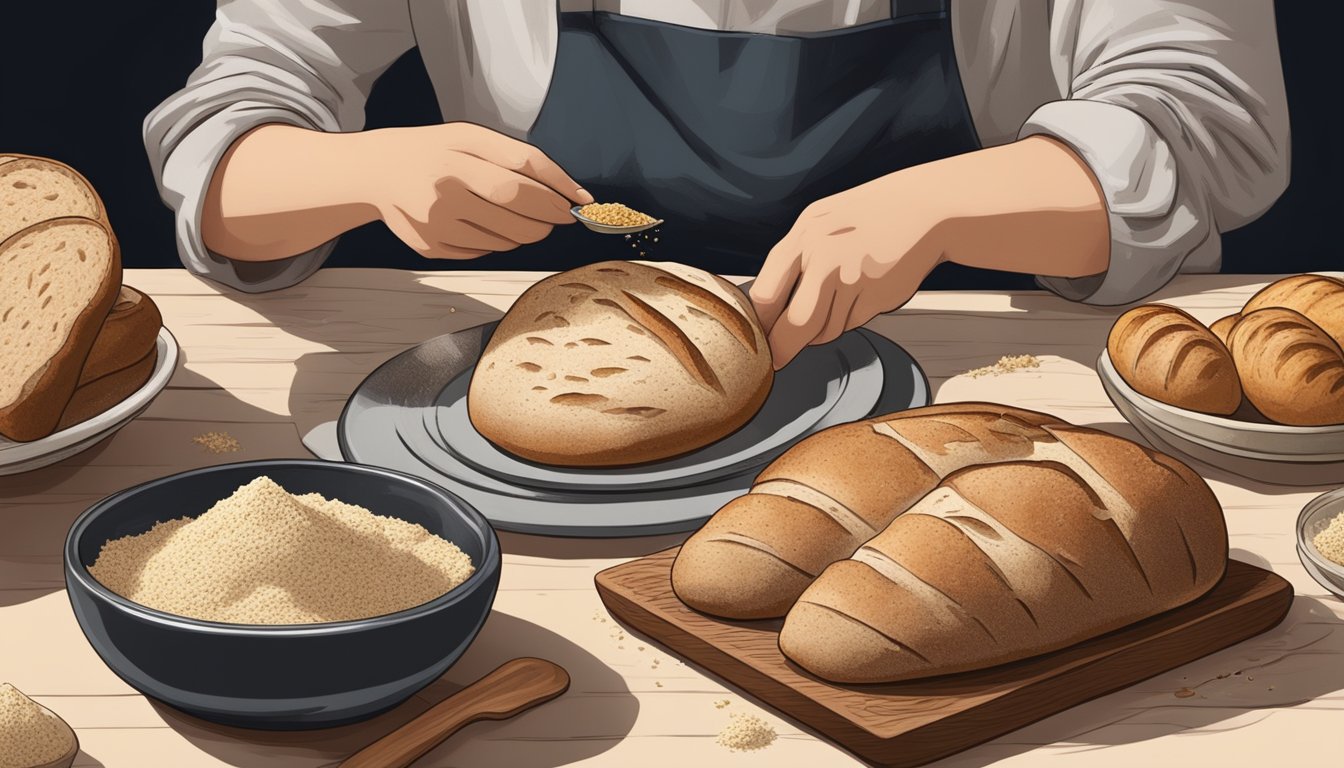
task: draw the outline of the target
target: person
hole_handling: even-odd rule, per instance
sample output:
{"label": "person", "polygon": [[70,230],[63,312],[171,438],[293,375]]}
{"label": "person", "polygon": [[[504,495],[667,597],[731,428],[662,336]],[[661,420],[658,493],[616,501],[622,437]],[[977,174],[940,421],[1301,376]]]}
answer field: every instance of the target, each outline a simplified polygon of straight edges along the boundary
{"label": "person", "polygon": [[[623,202],[667,220],[650,257],[683,261],[724,274],[759,274],[749,291],[780,367],[801,351],[906,303],[933,267],[944,262],[1037,275],[1038,283],[1070,299],[1101,305],[1128,304],[1158,289],[1178,272],[1214,272],[1220,265],[1219,233],[1253,220],[1273,203],[1288,182],[1288,121],[1271,0],[983,0],[968,3],[943,0],[425,0],[220,0],[199,69],[145,119],[144,139],[162,198],[175,212],[180,255],[187,268],[247,292],[294,285],[318,269],[342,232],[378,220],[428,259],[468,259],[500,250],[539,255],[556,268],[635,254],[627,242],[573,228],[569,207],[597,200]],[[364,104],[380,74],[411,48],[419,48],[445,124],[364,131]]]}

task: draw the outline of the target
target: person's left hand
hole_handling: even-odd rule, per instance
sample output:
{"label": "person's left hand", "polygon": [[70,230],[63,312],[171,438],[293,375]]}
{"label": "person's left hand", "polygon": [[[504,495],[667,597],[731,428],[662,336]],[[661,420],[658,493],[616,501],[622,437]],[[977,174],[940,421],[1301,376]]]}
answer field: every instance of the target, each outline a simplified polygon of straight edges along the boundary
{"label": "person's left hand", "polygon": [[788,234],[772,249],[749,293],[768,338],[777,371],[808,345],[828,342],[880,314],[899,307],[909,300],[925,276],[943,257],[935,235],[940,217],[933,215],[931,201],[918,195],[898,172],[815,202],[803,211]]}

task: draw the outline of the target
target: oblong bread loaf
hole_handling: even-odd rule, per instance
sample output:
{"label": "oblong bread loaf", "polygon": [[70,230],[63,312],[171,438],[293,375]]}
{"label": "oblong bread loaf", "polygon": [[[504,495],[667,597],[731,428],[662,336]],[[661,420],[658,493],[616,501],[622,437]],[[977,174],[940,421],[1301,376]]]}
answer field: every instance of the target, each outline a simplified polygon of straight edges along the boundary
{"label": "oblong bread loaf", "polygon": [[672,569],[672,587],[682,601],[699,611],[738,620],[783,616],[806,587],[831,563],[845,558],[952,473],[968,466],[1025,459],[1050,453],[1058,439],[1045,426],[1064,423],[1049,415],[1002,405],[972,402],[930,406],[834,427],[811,436],[790,448],[760,473],[748,494],[730,501],[682,546]]}
{"label": "oblong bread loaf", "polygon": [[1325,275],[1303,274],[1284,278],[1269,285],[1257,292],[1246,304],[1243,310],[1244,314],[1267,308],[1276,307],[1294,310],[1308,318],[1328,334],[1338,344],[1344,347],[1344,281]]}
{"label": "oblong bread loaf", "polygon": [[51,434],[69,400],[98,332],[117,295],[121,276],[119,252],[113,233],[94,219],[68,217],[45,221],[18,232],[0,244],[0,435],[19,441],[31,441]]}
{"label": "oblong bread loaf", "polygon": [[0,242],[29,226],[51,219],[72,216],[89,218],[108,225],[105,206],[89,181],[77,171],[64,163],[46,158],[22,156],[0,164]]}
{"label": "oblong bread loaf", "polygon": [[1122,378],[1138,392],[1164,403],[1203,413],[1229,415],[1236,411],[1242,400],[1241,385],[1230,354],[1218,337],[1188,314],[1176,308],[1158,304],[1151,304],[1130,309],[1117,319],[1108,335],[1107,350],[1113,364]]}
{"label": "oblong bread loaf", "polygon": [[134,288],[123,285],[111,310],[102,325],[80,375],[78,386],[131,366],[155,349],[156,340],[162,324],[162,317],[155,303],[147,296]]}
{"label": "oblong bread loaf", "polygon": [[1209,326],[1210,331],[1217,337],[1222,344],[1226,347],[1228,343],[1228,336],[1232,328],[1240,318],[1241,314],[1233,314],[1219,319]]}
{"label": "oblong bread loaf", "polygon": [[1229,337],[1231,351],[1242,379],[1247,399],[1266,417],[1280,424],[1299,426],[1320,426],[1344,423],[1344,351],[1326,332],[1305,316],[1291,309],[1272,307],[1243,314],[1242,318],[1233,328]]}
{"label": "oblong bread loaf", "polygon": [[565,466],[611,466],[637,464],[684,454],[722,438],[752,419],[768,395],[773,378],[769,346],[750,302],[735,286],[710,273],[676,264],[612,261],[585,266],[544,279],[524,292],[497,326],[472,375],[467,401],[470,420],[479,433],[504,450],[531,461]]}
{"label": "oblong bread loaf", "polygon": [[953,474],[849,558],[830,566],[803,594],[785,619],[779,642],[785,655],[819,677],[843,683],[893,682],[984,668],[1060,649],[1184,604],[1204,594],[1223,576],[1227,557],[1227,533],[1218,501],[1197,474],[1175,460],[1114,436],[1078,427],[1051,427],[1063,448],[1051,459],[969,467]]}

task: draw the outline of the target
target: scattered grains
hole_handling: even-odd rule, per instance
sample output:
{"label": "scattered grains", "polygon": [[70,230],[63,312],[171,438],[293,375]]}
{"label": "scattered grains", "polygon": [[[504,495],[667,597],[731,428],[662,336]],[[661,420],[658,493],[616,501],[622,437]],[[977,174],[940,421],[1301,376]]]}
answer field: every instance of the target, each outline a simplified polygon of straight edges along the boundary
{"label": "scattered grains", "polygon": [[726,700],[718,700],[714,702],[715,709],[721,709],[725,708],[730,705],[730,701],[725,699]]}
{"label": "scattered grains", "polygon": [[660,688],[664,687],[661,681],[655,681],[655,686],[659,688]]}
{"label": "scattered grains", "polygon": [[51,762],[67,754],[74,745],[72,733],[65,724],[10,684],[4,682],[0,687],[0,768],[26,768]]}
{"label": "scattered grains", "polygon": [[1196,692],[1187,687],[1183,687],[1175,691],[1175,697],[1180,698],[1189,698],[1195,696]]}
{"label": "scattered grains", "polygon": [[1039,359],[1033,355],[1019,355],[1015,356],[1002,356],[999,361],[992,365],[974,369],[967,372],[967,375],[973,378],[977,378],[988,375],[996,376],[1022,369],[1038,368],[1041,363]]}
{"label": "scattered grains", "polygon": [[1337,564],[1344,565],[1344,513],[1341,513],[1332,518],[1328,526],[1319,532],[1313,537],[1312,542],[1317,551],[1323,556]]}
{"label": "scattered grains", "polygon": [[242,447],[237,440],[226,432],[216,432],[212,431],[194,437],[191,441],[216,454],[230,453],[239,451]]}
{"label": "scattered grains", "polygon": [[750,751],[762,749],[773,743],[777,736],[773,728],[757,716],[740,713],[732,713],[728,724],[717,737],[717,743],[733,751]]}
{"label": "scattered grains", "polygon": [[653,217],[635,210],[620,203],[593,203],[580,207],[579,214],[592,221],[602,224],[614,226],[637,226],[651,224],[657,220]]}
{"label": "scattered grains", "polygon": [[90,573],[109,589],[133,601],[161,611],[204,620],[249,624],[304,624],[362,619],[408,609],[439,597],[465,581],[475,571],[469,557],[455,545],[408,521],[376,515],[364,508],[313,494],[294,496],[264,475],[249,483],[195,519],[185,517],[158,523],[148,532],[105,542]]}

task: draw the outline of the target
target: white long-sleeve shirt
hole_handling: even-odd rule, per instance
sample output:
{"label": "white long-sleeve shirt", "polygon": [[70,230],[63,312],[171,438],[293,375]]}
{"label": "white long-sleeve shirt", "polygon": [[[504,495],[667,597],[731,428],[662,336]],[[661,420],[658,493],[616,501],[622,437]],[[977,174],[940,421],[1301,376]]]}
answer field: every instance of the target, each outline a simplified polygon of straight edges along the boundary
{"label": "white long-sleeve shirt", "polygon": [[[951,3],[956,58],[976,132],[985,147],[1036,134],[1050,135],[1072,147],[1093,171],[1104,193],[1110,223],[1110,266],[1104,275],[1075,279],[1040,277],[1039,283],[1069,298],[1097,304],[1127,304],[1157,290],[1178,272],[1216,272],[1221,264],[1220,234],[1255,219],[1275,201],[1288,182],[1289,125],[1271,0],[965,0]],[[445,121],[466,120],[524,139],[545,99],[555,59],[559,10],[597,10],[705,29],[803,36],[888,19],[891,0],[399,0],[222,0],[203,47],[203,61],[182,88],[145,119],[144,142],[164,201],[175,210],[178,249],[185,267],[241,290],[258,291],[293,285],[319,268],[335,242],[278,262],[240,262],[210,252],[202,241],[199,221],[205,192],[218,160],[238,136],[263,123],[283,123],[327,131],[357,131],[364,126],[364,104],[377,78],[404,52],[418,45]]]}

